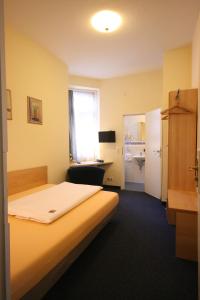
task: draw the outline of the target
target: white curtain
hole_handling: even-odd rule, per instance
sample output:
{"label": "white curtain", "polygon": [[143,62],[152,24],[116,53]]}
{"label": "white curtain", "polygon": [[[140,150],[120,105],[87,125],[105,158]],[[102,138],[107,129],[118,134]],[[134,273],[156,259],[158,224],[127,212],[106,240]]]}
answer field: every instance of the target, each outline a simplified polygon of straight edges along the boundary
{"label": "white curtain", "polygon": [[79,90],[73,90],[73,102],[74,128],[76,151],[76,158],[73,158],[78,161],[95,160],[98,156],[99,153],[98,138],[99,120],[97,91]]}

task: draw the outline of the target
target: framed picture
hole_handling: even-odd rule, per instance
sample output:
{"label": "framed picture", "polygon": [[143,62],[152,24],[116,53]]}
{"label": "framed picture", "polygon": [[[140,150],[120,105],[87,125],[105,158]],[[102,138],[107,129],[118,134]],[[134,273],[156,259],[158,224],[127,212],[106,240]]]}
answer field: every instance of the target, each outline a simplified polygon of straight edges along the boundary
{"label": "framed picture", "polygon": [[6,90],[6,101],[7,109],[6,107],[7,111],[7,120],[12,120],[12,103],[11,94],[11,90],[7,89]]}
{"label": "framed picture", "polygon": [[36,99],[31,97],[27,97],[27,112],[28,122],[31,123],[38,124],[42,124],[42,100]]}

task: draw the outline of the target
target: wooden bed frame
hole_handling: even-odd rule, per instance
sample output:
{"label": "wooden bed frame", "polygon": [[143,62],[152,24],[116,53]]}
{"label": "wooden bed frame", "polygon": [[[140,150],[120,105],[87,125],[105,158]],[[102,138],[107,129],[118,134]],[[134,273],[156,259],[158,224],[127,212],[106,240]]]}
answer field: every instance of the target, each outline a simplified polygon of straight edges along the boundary
{"label": "wooden bed frame", "polygon": [[[104,227],[108,223],[115,213],[118,207],[115,207],[110,214],[105,217],[76,247],[50,272],[35,286],[20,299],[23,300],[31,300],[33,299],[38,300],[42,298],[47,293],[66,271],[71,265],[87,247],[97,235]],[[8,172],[8,193],[9,195],[24,191],[41,185],[47,184],[47,166],[42,166],[44,167],[40,167],[23,170]]]}
{"label": "wooden bed frame", "polygon": [[48,183],[47,168],[47,166],[41,166],[43,167],[39,167],[21,170],[14,171],[8,172],[8,195],[10,195],[25,191],[26,190],[39,186],[43,185]]}

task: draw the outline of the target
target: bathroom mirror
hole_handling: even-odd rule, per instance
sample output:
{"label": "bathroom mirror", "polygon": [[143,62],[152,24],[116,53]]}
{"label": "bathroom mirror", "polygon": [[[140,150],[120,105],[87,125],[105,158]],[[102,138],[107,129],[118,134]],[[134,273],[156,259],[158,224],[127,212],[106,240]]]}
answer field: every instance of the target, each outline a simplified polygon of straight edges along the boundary
{"label": "bathroom mirror", "polygon": [[145,142],[145,116],[143,115],[128,115],[130,116],[125,116],[124,120],[125,130],[125,142],[126,144],[130,144],[138,142]]}
{"label": "bathroom mirror", "polygon": [[145,122],[139,122],[137,123],[138,127],[138,140],[141,141],[145,141]]}

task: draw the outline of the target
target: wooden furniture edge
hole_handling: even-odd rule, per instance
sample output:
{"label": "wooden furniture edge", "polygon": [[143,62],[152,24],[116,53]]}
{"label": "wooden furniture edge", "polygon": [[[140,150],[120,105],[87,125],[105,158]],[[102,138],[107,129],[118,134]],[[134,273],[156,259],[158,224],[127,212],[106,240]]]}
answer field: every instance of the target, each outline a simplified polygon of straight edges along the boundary
{"label": "wooden furniture edge", "polygon": [[105,166],[113,164],[113,162],[111,161],[99,162],[95,162],[95,161],[92,163],[72,163],[68,166],[71,167],[84,167],[84,166],[86,167],[91,166],[95,166],[93,167],[97,166],[98,167]]}
{"label": "wooden furniture edge", "polygon": [[171,209],[167,207],[166,210],[168,224],[172,225],[176,225],[176,211]]}
{"label": "wooden furniture edge", "polygon": [[198,213],[198,209],[197,192],[195,191],[189,191],[177,190],[169,189],[168,192],[168,208],[171,210],[190,213]]}
{"label": "wooden furniture edge", "polygon": [[197,233],[198,204],[197,193],[196,191],[188,191],[168,189],[168,200],[167,213],[168,223],[172,225],[176,225],[176,257],[193,261],[197,261],[198,255],[197,240],[198,242]]}
{"label": "wooden furniture edge", "polygon": [[193,191],[176,190],[172,189],[168,189],[168,193],[167,210],[167,215],[168,223],[172,225],[176,225],[176,213],[179,212],[185,212],[189,214],[196,214],[198,213],[197,200],[197,193]]}
{"label": "wooden furniture edge", "polygon": [[67,270],[72,264],[89,245],[97,235],[106,225],[111,219],[116,212],[118,204],[94,229],[68,254],[57,266],[53,269],[35,286],[22,297],[21,300],[29,300],[36,299],[38,300],[43,298],[44,296],[55,284]]}
{"label": "wooden furniture edge", "polygon": [[183,212],[177,212],[176,215],[176,256],[180,258],[189,260],[194,261],[198,261],[198,232],[197,234],[198,221],[197,214],[190,214]]}
{"label": "wooden furniture edge", "polygon": [[39,167],[31,168],[27,169],[11,171],[7,173],[8,181],[8,195],[10,195],[18,193],[38,186],[43,185],[48,183],[47,166],[41,166]]}

